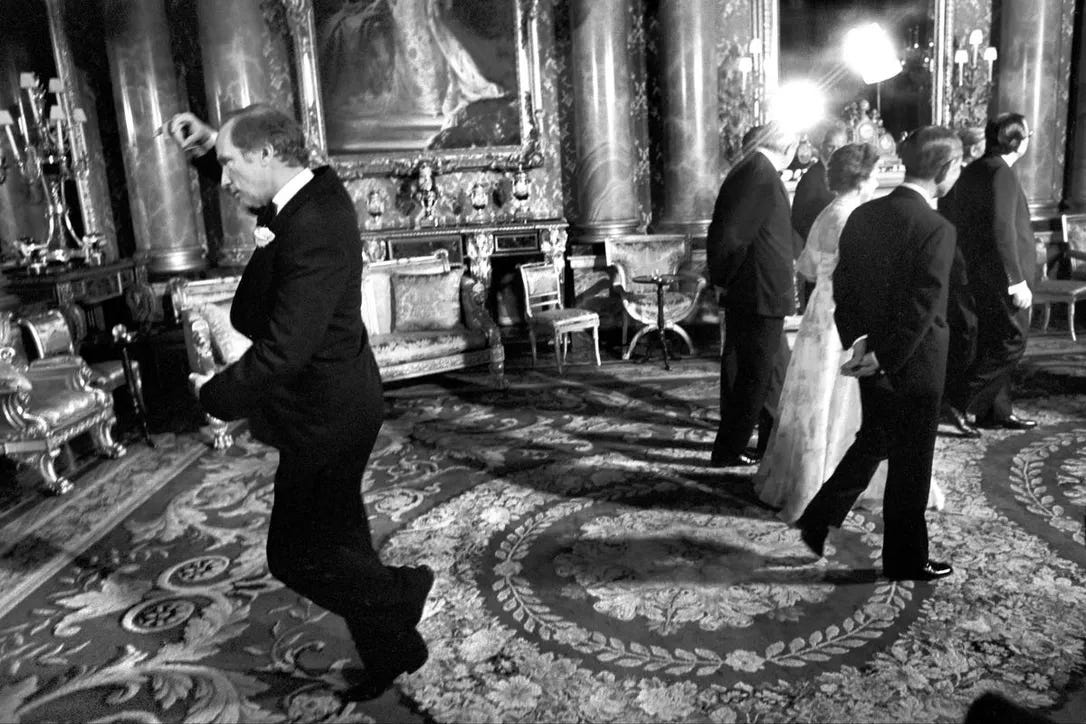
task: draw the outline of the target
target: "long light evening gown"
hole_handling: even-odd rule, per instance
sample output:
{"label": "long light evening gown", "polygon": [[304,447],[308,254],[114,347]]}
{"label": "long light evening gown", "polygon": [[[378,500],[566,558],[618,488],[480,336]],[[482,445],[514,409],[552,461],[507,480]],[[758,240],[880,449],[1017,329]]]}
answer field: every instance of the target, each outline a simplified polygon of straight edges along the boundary
{"label": "long light evening gown", "polygon": [[[800,272],[817,280],[795,339],[780,398],[778,418],[754,481],[755,490],[763,502],[781,509],[779,516],[787,522],[794,522],[833,471],[853,440],[862,420],[859,384],[856,378],[841,375],[838,370],[851,353],[842,349],[835,323],[832,275],[837,262],[838,241],[845,222],[860,202],[856,195],[835,198],[818,216],[810,230],[807,243],[798,263]],[[881,504],[887,467],[884,460],[858,504],[866,508],[878,508]],[[943,508],[943,494],[933,480],[928,507]]]}

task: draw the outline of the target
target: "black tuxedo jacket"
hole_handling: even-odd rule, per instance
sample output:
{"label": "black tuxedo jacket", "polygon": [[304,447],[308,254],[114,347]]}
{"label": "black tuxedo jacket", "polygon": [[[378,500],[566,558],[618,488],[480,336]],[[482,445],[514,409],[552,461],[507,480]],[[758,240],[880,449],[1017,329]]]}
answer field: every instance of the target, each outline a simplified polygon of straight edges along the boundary
{"label": "black tuxedo jacket", "polygon": [[947,206],[947,214],[957,229],[958,243],[967,266],[970,286],[973,290],[1005,296],[1007,288],[1024,280],[1033,285],[1036,268],[1036,253],[1027,200],[1013,171],[999,155],[988,155],[969,164],[963,171],[953,190],[953,202]]}
{"label": "black tuxedo jacket", "polygon": [[200,399],[206,412],[225,420],[249,417],[255,435],[283,450],[309,457],[327,455],[348,446],[363,420],[383,416],[380,379],[360,314],[362,258],[355,208],[345,188],[333,170],[324,166],[274,217],[267,226],[276,236],[271,243],[254,251],[244,271],[231,307],[231,322],[236,329],[251,339],[253,344],[241,358],[214,376],[201,390]]}
{"label": "black tuxedo jacket", "polygon": [[791,214],[792,226],[805,241],[812,225],[819,214],[835,197],[834,193],[828,188],[826,175],[827,169],[821,159],[805,171],[797,184],[793,201]]}
{"label": "black tuxedo jacket", "polygon": [[948,280],[955,250],[955,228],[916,191],[901,186],[888,195],[861,205],[849,216],[840,238],[838,263],[833,276],[835,318],[842,343],[848,349],[860,335],[868,334],[867,350],[875,352],[881,367],[899,390],[909,392],[900,386],[931,392],[942,390],[948,341],[946,318]]}
{"label": "black tuxedo jacket", "polygon": [[765,316],[780,317],[793,313],[795,304],[793,261],[802,249],[802,243],[792,230],[788,195],[777,171],[763,153],[755,152],[735,166],[727,176],[720,189],[707,235],[707,255],[711,283],[724,289],[723,302],[726,307],[737,311]]}

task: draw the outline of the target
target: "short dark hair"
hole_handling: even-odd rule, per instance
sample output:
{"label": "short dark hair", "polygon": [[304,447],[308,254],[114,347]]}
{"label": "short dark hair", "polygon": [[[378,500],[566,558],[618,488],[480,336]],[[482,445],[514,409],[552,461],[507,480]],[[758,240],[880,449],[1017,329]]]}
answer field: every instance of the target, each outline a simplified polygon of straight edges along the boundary
{"label": "short dark hair", "polygon": [[985,129],[978,126],[964,126],[957,129],[959,137],[964,147],[970,147],[986,140]]}
{"label": "short dark hair", "polygon": [[[840,143],[833,150],[839,148],[848,143],[848,131],[842,121],[835,121],[825,132],[819,147],[821,152],[825,153],[832,140],[836,139],[840,139]],[[828,163],[828,157],[821,160]],[[832,151],[827,155],[832,155]]]}
{"label": "short dark hair", "polygon": [[852,143],[839,147],[831,156],[827,165],[827,182],[829,189],[837,193],[845,193],[859,188],[864,181],[869,178],[877,163],[879,154],[873,145],[866,143]]}
{"label": "short dark hair", "polygon": [[949,163],[960,162],[962,155],[962,144],[956,132],[943,126],[924,126],[910,133],[899,145],[898,153],[905,167],[906,176],[919,179],[940,182],[944,176]]}
{"label": "short dark hair", "polygon": [[1001,114],[986,124],[985,135],[987,143],[987,154],[1002,155],[1018,151],[1023,139],[1028,137],[1025,117],[1019,113],[1008,112]]}
{"label": "short dark hair", "polygon": [[224,116],[223,123],[232,122],[230,129],[230,141],[242,152],[252,152],[269,143],[275,152],[275,157],[289,165],[308,166],[310,154],[301,127],[292,117],[269,105],[261,103],[255,103],[244,108],[230,112]]}
{"label": "short dark hair", "polygon": [[796,135],[787,131],[775,120],[770,122],[752,127],[743,137],[743,147],[748,152],[760,147],[778,153],[786,153],[797,141]]}

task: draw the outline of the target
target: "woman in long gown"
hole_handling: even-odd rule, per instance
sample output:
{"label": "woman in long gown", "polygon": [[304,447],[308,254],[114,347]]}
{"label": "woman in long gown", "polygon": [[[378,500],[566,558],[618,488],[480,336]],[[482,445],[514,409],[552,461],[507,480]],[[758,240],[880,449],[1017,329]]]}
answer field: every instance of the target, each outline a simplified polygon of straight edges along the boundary
{"label": "woman in long gown", "polygon": [[[798,263],[799,273],[816,283],[796,336],[780,399],[779,416],[753,484],[762,502],[781,508],[780,517],[787,522],[794,522],[833,471],[852,442],[862,420],[858,379],[839,374],[839,368],[850,354],[842,348],[834,320],[832,275],[837,262],[839,236],[852,210],[871,198],[878,183],[873,172],[878,152],[868,144],[848,144],[833,153],[827,167],[828,186],[837,196],[819,215],[810,229],[807,243]],[[885,460],[859,502],[866,507],[880,503],[886,474]],[[942,508],[943,495],[933,480],[929,506]]]}

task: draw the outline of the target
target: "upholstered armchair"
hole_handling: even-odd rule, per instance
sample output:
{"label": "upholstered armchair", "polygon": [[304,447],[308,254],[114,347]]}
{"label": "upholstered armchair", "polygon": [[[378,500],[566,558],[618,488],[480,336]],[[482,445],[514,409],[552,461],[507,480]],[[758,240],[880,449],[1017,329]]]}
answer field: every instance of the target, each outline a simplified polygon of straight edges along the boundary
{"label": "upholstered armchair", "polygon": [[[622,341],[625,348],[623,359],[629,359],[638,341],[648,332],[657,331],[662,335],[669,330],[681,337],[693,355],[694,349],[690,336],[680,325],[693,317],[697,313],[699,296],[707,283],[702,275],[681,271],[690,254],[689,237],[678,234],[618,235],[605,239],[605,254],[613,292],[620,300],[624,311]],[[663,290],[662,330],[658,291],[655,283],[639,281],[662,277],[670,280]],[[630,321],[642,326],[627,346],[628,328]]]}
{"label": "upholstered armchair", "polygon": [[[175,313],[182,326],[190,370],[206,374],[215,372],[240,358],[252,343],[246,337],[235,330],[229,320],[230,307],[240,276],[231,276],[195,281],[176,278],[169,282],[169,296]],[[218,450],[229,448],[233,443],[230,424],[210,415],[205,415],[208,424],[206,431],[213,447]]]}
{"label": "upholstered armchair", "polygon": [[64,494],[72,488],[72,481],[56,473],[55,460],[65,445],[78,434],[89,433],[99,455],[115,458],[125,455],[125,448],[112,439],[112,426],[116,422],[110,395],[91,384],[94,374],[81,358],[71,355],[60,355],[28,362],[18,326],[12,321],[10,311],[0,314],[0,407],[3,413],[0,423],[0,452],[19,463],[34,465],[42,477],[44,487],[50,494]]}

